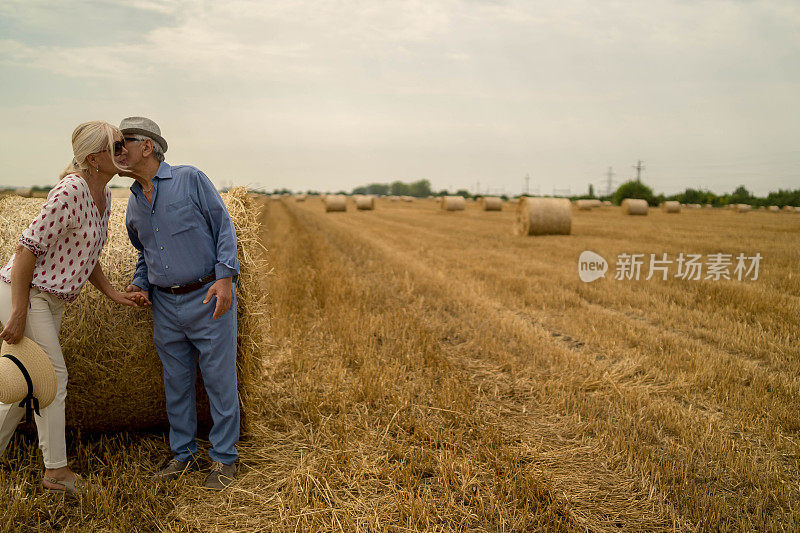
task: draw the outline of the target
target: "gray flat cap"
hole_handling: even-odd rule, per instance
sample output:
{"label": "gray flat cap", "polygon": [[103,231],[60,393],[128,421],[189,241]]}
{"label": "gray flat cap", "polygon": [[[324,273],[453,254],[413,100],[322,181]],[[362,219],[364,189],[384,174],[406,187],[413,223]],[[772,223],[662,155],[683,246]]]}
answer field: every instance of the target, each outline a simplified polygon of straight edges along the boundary
{"label": "gray flat cap", "polygon": [[159,144],[163,152],[167,152],[168,146],[166,141],[161,135],[161,131],[158,125],[153,121],[144,117],[129,117],[122,120],[119,127],[120,131],[124,134],[126,133],[142,135],[148,137]]}

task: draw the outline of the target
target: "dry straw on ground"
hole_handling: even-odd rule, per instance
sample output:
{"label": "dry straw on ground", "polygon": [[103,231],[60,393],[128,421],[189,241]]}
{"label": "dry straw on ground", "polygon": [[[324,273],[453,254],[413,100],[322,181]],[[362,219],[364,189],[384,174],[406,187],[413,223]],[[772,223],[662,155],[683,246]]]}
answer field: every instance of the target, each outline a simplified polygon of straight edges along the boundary
{"label": "dry straw on ground", "polygon": [[358,210],[373,210],[375,207],[375,201],[374,197],[370,196],[362,196],[355,199],[356,206]]}
{"label": "dry straw on ground", "polygon": [[518,235],[565,235],[571,233],[571,212],[569,200],[560,198],[534,198],[522,197],[517,207],[516,220],[513,231]]}
{"label": "dry straw on ground", "polygon": [[681,204],[676,201],[666,201],[662,203],[662,210],[666,213],[680,213],[681,209]]}
{"label": "dry straw on ground", "polygon": [[624,199],[621,205],[624,214],[631,215],[647,215],[649,209],[648,204],[646,200],[636,199]]}
{"label": "dry straw on ground", "polygon": [[[133,309],[116,305],[87,282],[78,300],[66,305],[60,338],[69,374],[67,408],[67,425],[80,429],[110,431],[165,427],[166,421],[161,364],[153,344],[151,314],[149,309]],[[265,269],[258,239],[258,223],[252,201],[243,188],[235,188],[222,196],[236,227],[241,271],[237,285],[238,313],[238,353],[240,393],[246,409],[249,395],[248,387],[256,378],[256,369],[266,327],[264,310],[266,297],[256,286]],[[109,236],[100,259],[104,272],[113,286],[121,290],[132,280],[137,254],[128,239],[124,224],[126,202],[113,202],[109,226]],[[0,258],[4,264],[13,253],[22,231],[39,212],[43,200],[9,197],[0,200]],[[201,424],[206,425],[210,419],[206,407],[199,414]]]}
{"label": "dry straw on ground", "polygon": [[325,212],[341,212],[346,211],[347,207],[347,200],[346,196],[340,195],[328,195],[324,198]]}
{"label": "dry straw on ground", "polygon": [[479,203],[480,207],[485,211],[501,211],[502,209],[503,202],[502,198],[496,197],[481,197]]}
{"label": "dry straw on ground", "polygon": [[441,208],[446,211],[460,211],[465,209],[466,204],[465,199],[461,196],[443,196],[441,200]]}

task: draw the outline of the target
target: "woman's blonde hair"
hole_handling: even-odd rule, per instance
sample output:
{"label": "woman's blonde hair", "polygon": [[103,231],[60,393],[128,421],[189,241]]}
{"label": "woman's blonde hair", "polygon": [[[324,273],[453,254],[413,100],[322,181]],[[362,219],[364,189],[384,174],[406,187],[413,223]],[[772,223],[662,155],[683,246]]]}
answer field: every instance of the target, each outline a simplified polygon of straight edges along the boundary
{"label": "woman's blonde hair", "polygon": [[64,169],[59,178],[60,179],[67,175],[82,171],[88,171],[89,166],[86,160],[88,155],[102,151],[106,148],[113,157],[114,151],[114,138],[115,134],[121,135],[120,129],[104,121],[90,121],[81,124],[76,127],[72,135],[72,143],[74,158],[72,162]]}

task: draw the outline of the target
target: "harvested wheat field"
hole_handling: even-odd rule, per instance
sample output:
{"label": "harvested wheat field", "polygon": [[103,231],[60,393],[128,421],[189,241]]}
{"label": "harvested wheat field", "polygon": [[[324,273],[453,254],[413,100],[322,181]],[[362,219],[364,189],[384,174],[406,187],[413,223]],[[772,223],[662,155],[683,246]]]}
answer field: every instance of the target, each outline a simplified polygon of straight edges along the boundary
{"label": "harvested wheat field", "polygon": [[[70,457],[95,488],[80,505],[70,506],[42,495],[35,437],[16,435],[0,471],[0,528],[21,530],[294,531],[794,531],[800,529],[800,354],[797,323],[800,305],[796,266],[800,260],[800,218],[753,211],[745,216],[724,209],[689,210],[676,217],[655,209],[646,217],[622,217],[618,207],[572,213],[571,235],[514,236],[515,210],[487,213],[472,203],[462,212],[445,212],[435,203],[397,204],[385,199],[374,212],[351,210],[331,217],[316,203],[261,201],[261,239],[268,252],[263,282],[268,295],[267,342],[262,348],[261,378],[250,384],[244,410],[249,422],[240,448],[242,468],[237,487],[223,494],[205,492],[200,472],[155,488],[147,480],[168,454],[164,434],[83,434],[70,439]],[[620,254],[719,254],[762,254],[758,280],[643,280],[615,280],[613,263]],[[610,262],[605,278],[586,284],[578,278],[578,255],[592,249]]]}

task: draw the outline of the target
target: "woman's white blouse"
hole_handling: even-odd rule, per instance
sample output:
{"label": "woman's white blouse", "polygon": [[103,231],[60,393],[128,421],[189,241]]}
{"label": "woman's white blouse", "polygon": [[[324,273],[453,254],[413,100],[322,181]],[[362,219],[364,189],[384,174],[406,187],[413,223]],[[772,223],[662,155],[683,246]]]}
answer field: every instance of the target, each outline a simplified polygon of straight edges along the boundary
{"label": "woman's white blouse", "polygon": [[[49,193],[40,213],[23,232],[19,242],[33,253],[37,258],[31,285],[43,291],[51,293],[68,302],[75,300],[95,267],[102,249],[107,239],[108,223],[111,205],[111,195],[109,189],[105,188],[106,208],[102,215],[98,212],[86,182],[80,176],[72,174],[64,177]],[[0,271],[0,278],[9,283],[14,256]]]}

